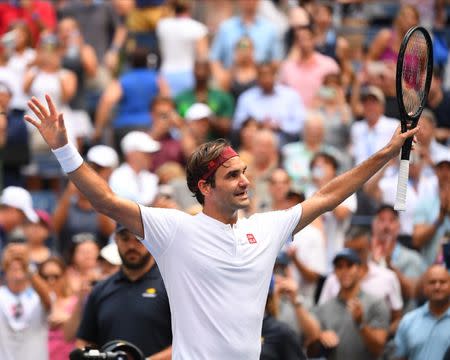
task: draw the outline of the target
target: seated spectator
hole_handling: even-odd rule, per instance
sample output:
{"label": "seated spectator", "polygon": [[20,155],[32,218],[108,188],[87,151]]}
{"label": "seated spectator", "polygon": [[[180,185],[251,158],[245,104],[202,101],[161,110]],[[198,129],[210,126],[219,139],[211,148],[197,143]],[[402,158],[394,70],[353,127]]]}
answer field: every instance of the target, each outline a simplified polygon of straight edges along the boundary
{"label": "seated spectator", "polygon": [[351,152],[356,164],[358,164],[367,159],[377,151],[382,148],[395,131],[398,125],[398,120],[384,116],[385,106],[385,97],[380,89],[374,86],[370,86],[362,90],[361,97],[363,104],[364,119],[353,123],[351,127]]}
{"label": "seated spectator", "polygon": [[65,360],[69,358],[69,354],[73,349],[75,345],[75,341],[65,341],[64,336],[63,329],[66,323],[75,309],[77,298],[70,289],[69,285],[66,281],[66,267],[62,259],[58,257],[50,257],[41,264],[39,268],[39,275],[44,279],[51,290],[52,298],[52,307],[47,319],[49,327],[48,340],[48,345],[49,359],[54,360]]}
{"label": "seated spectator", "polygon": [[250,156],[253,139],[254,134],[264,126],[253,118],[249,118],[243,122],[240,129],[239,128],[239,133],[234,137],[239,138],[236,141],[240,156]]}
{"label": "seated spectator", "polygon": [[152,165],[150,170],[154,172],[164,163],[173,161],[183,165],[185,164],[185,160],[190,153],[185,153],[186,150],[183,146],[183,141],[181,141],[175,137],[176,133],[181,131],[181,136],[183,133],[182,128],[185,126],[184,122],[175,111],[175,104],[171,98],[157,96],[153,101],[150,108],[151,116],[153,120],[152,125],[149,131],[149,135],[155,140],[158,141],[161,147],[159,151],[153,154]]}
{"label": "seated spectator", "polygon": [[[378,265],[371,260],[369,233],[365,230],[356,229],[348,235],[344,246],[353,250],[358,254],[361,262],[359,273],[361,281],[361,289],[370,295],[385,302],[390,310],[389,335],[394,335],[402,315],[403,303],[400,283],[394,271]],[[323,304],[338,294],[340,287],[339,280],[334,272],[327,277],[323,286],[319,300],[319,305]]]}
{"label": "seated spectator", "polygon": [[149,105],[157,95],[168,96],[170,92],[165,81],[158,73],[155,69],[149,67],[148,61],[149,51],[143,48],[137,48],[129,54],[129,59],[131,68],[120,76],[117,80],[113,80],[104,91],[99,102],[95,118],[95,130],[93,138],[96,141],[100,140],[110,119],[111,113],[114,107],[117,106],[112,125],[114,136],[114,147],[118,150],[121,139],[129,132],[133,130],[148,130],[152,122],[151,116],[148,110]]}
{"label": "seated spectator", "polygon": [[314,36],[312,27],[309,25],[296,29],[295,36],[295,46],[298,47],[299,53],[298,59],[286,59],[281,66],[280,73],[280,82],[296,90],[306,107],[309,108],[312,106],[313,100],[323,82],[324,76],[330,73],[337,73],[340,71],[337,63],[332,58],[322,54],[315,50]]}
{"label": "seated spectator", "polygon": [[51,308],[51,299],[48,287],[43,279],[38,275],[36,269],[29,268],[28,251],[26,244],[11,243],[4,250],[2,256],[2,269],[4,273],[4,283],[0,288],[0,332],[1,336],[0,347],[1,358],[5,360],[25,359],[48,360],[48,332],[47,315]]}
{"label": "seated spectator", "polygon": [[114,170],[119,164],[119,158],[117,152],[112,148],[108,146],[104,145],[95,145],[89,149],[86,155],[86,159],[89,164],[105,181],[109,181],[110,176]]}
{"label": "seated spectator", "polygon": [[35,223],[39,220],[38,216],[34,210],[31,196],[27,190],[19,187],[11,186],[3,189],[0,199],[0,252],[6,244],[8,237],[14,229],[28,221]]}
{"label": "seated spectator", "polygon": [[[326,272],[332,272],[332,262],[336,253],[340,251],[344,246],[345,234],[349,228],[352,217],[357,208],[357,196],[355,192],[331,211],[324,213],[321,218],[323,224],[322,229],[323,229],[326,246]],[[307,196],[311,196],[313,192],[318,191],[337,176],[339,168],[338,163],[335,157],[328,153],[319,152],[315,154],[310,163],[310,168],[312,176],[313,187]]]}
{"label": "seated spectator", "polygon": [[300,342],[300,337],[285,323],[277,319],[277,297],[281,294],[286,294],[289,298],[294,307],[297,301],[297,289],[295,284],[277,281],[273,278],[270,285],[262,327],[261,343],[262,341],[260,359],[263,360],[301,360],[306,358],[302,350],[302,346]]}
{"label": "seated spectator", "polygon": [[450,123],[448,115],[450,112],[450,91],[443,89],[443,80],[442,75],[435,71],[434,70],[427,102],[427,107],[434,113],[436,120],[436,125],[435,136],[438,141],[448,145],[450,138]]}
{"label": "seated spectator", "polygon": [[417,252],[407,248],[398,241],[400,229],[399,214],[391,205],[382,204],[378,209],[372,223],[371,252],[371,257],[374,262],[395,272],[400,283],[403,298],[406,305],[404,309],[406,312],[414,308],[418,281],[426,269],[425,262]]}
{"label": "seated spectator", "polygon": [[427,271],[424,278],[424,289],[425,295],[428,301],[419,308],[406,314],[401,321],[395,338],[396,350],[396,359],[402,359],[417,360],[426,359],[442,359],[447,350],[450,345],[450,338],[448,335],[450,332],[450,276],[447,270],[443,266],[437,265],[432,265]]}
{"label": "seated spectator", "polygon": [[223,89],[230,92],[236,102],[241,94],[257,84],[257,66],[254,57],[254,50],[253,43],[250,37],[244,35],[237,43],[234,50],[233,64],[229,72],[229,77],[223,77],[220,86]]}
{"label": "seated spectator", "polygon": [[95,235],[95,238],[98,239],[100,245],[106,244],[107,240],[114,228],[115,222],[106,216],[95,211],[88,199],[82,195],[72,182],[68,182],[67,186],[57,201],[53,215],[53,223],[54,231],[58,239],[56,249],[67,261],[73,244],[72,241],[73,236],[79,233],[87,232]]}
{"label": "seated spectator", "polygon": [[398,108],[396,96],[395,78],[396,64],[401,42],[405,34],[410,28],[419,24],[420,20],[420,14],[416,8],[412,5],[404,5],[399,9],[392,28],[384,28],[379,31],[371,43],[369,47],[367,58],[367,62],[368,82],[372,85],[379,87],[383,92],[386,98],[386,115],[394,117],[398,117]]}
{"label": "seated spectator", "polygon": [[414,216],[414,224],[412,240],[413,246],[420,251],[428,266],[432,265],[437,260],[440,253],[440,247],[442,240],[450,230],[450,156],[448,155],[436,160],[435,170],[438,181],[438,189],[433,192],[425,194],[418,202]]}
{"label": "seated spectator", "polygon": [[82,288],[86,286],[86,284],[95,284],[100,278],[100,273],[98,264],[99,246],[93,234],[89,233],[78,233],[73,236],[72,241],[72,245],[70,251],[66,276],[67,283],[72,292],[76,294],[80,292]]}
{"label": "seated spectator", "polygon": [[310,13],[302,6],[291,6],[288,11],[288,20],[289,26],[284,35],[284,39],[283,40],[285,53],[287,59],[299,59],[299,49],[295,46],[296,40],[296,30],[302,27],[311,25],[312,21]]}
{"label": "seated spectator", "polygon": [[212,62],[212,68],[214,77],[219,84],[223,83],[223,78],[229,78],[229,70],[232,65],[235,46],[239,40],[245,35],[249,36],[253,43],[254,47],[255,60],[257,64],[266,63],[271,63],[276,65],[282,58],[282,44],[273,25],[268,21],[258,16],[257,12],[260,0],[238,0],[238,7],[239,10],[238,15],[224,21],[219,28],[212,44],[210,58]]}
{"label": "seated spectator", "polygon": [[11,106],[12,91],[10,86],[6,83],[0,81],[0,111],[2,119],[4,122],[2,129],[4,129],[2,143],[2,147],[3,177],[2,181],[4,187],[11,186],[24,186],[25,180],[21,170],[23,166],[28,164],[30,159],[30,153],[28,136],[28,132],[26,124],[23,120],[23,111],[12,109]]}
{"label": "seated spectator", "polygon": [[153,200],[157,190],[158,181],[158,177],[147,169],[151,168],[152,154],[160,150],[160,144],[151,138],[147,133],[139,131],[131,131],[121,141],[121,148],[126,161],[113,171],[109,180],[109,184],[112,190],[119,195],[144,205],[149,205]]}
{"label": "seated spectator", "polygon": [[[88,298],[83,312],[81,316],[81,322],[77,334],[77,347],[89,346],[100,347],[109,341],[119,339],[130,341],[143,351],[146,358],[154,356],[164,359],[170,358],[172,338],[171,325],[171,317],[168,298],[159,270],[152,256],[137,237],[122,226],[118,224],[114,236],[122,262],[121,269],[110,277],[96,285]],[[136,302],[130,307],[130,298]]]}
{"label": "seated spectator", "polygon": [[187,157],[194,152],[195,149],[200,145],[208,141],[212,124],[214,121],[214,116],[212,111],[209,106],[203,103],[195,103],[186,111],[185,118],[185,124],[181,123],[179,127],[181,131],[181,142],[183,150]]}
{"label": "seated spectator", "polygon": [[100,250],[99,264],[100,268],[100,275],[101,279],[105,279],[118,271],[122,262],[120,255],[117,248],[117,244],[115,242],[111,242],[106,245]]}
{"label": "seated spectator", "polygon": [[325,137],[324,142],[328,145],[330,145],[340,149],[348,149],[350,141],[350,128],[353,121],[353,115],[345,97],[345,91],[342,82],[342,77],[340,74],[332,73],[325,76],[322,84],[313,102],[314,102],[313,108],[319,112],[322,113],[325,119]]}
{"label": "seated spectator", "polygon": [[303,130],[303,126],[305,115],[305,109],[301,99],[294,90],[290,88],[275,82],[276,70],[274,66],[270,64],[260,64],[258,67],[258,84],[242,93],[238,100],[233,121],[233,130],[238,131],[245,120],[251,118],[277,133],[279,140],[279,147],[289,142],[295,141]]}
{"label": "seated spectator", "polygon": [[284,210],[290,207],[289,199],[288,201],[287,197],[288,193],[291,189],[291,180],[287,172],[281,168],[273,170],[268,181],[268,192],[270,196],[268,203],[261,203],[260,208],[256,211],[267,211]]}
{"label": "seated spectator", "polygon": [[363,360],[379,358],[383,352],[388,336],[389,318],[390,320],[389,310],[383,299],[378,298],[365,291],[361,283],[361,261],[356,252],[350,249],[344,249],[337,253],[333,261],[336,276],[340,286],[339,292],[334,296],[314,309],[314,320],[320,324],[320,333],[306,334],[311,338],[308,354],[312,356],[324,356],[328,359],[359,359]]}
{"label": "seated spectator", "polygon": [[194,66],[194,72],[195,82],[194,87],[179,94],[175,99],[177,110],[180,116],[185,118],[187,110],[195,103],[203,103],[209,106],[215,116],[214,122],[211,123],[211,138],[224,137],[228,136],[231,125],[231,119],[234,109],[234,103],[230,94],[209,86],[210,76],[210,66],[208,61],[203,59],[196,59]]}
{"label": "seated spectator", "polygon": [[26,240],[29,250],[30,262],[39,265],[45,261],[49,259],[52,254],[51,250],[46,243],[49,239],[52,232],[52,222],[51,215],[44,210],[36,210],[39,219],[37,223],[28,222],[23,226],[24,236]]}
{"label": "seated spectator", "polygon": [[312,180],[310,166],[310,162],[316,153],[321,152],[331,154],[337,159],[340,169],[344,169],[349,168],[349,160],[348,156],[337,149],[324,143],[325,129],[325,120],[323,115],[316,112],[308,113],[304,126],[303,135],[303,140],[284,145],[281,150],[283,161],[283,166],[287,171],[292,180],[295,189],[309,194],[312,184]]}
{"label": "seated spectator", "polygon": [[191,0],[175,0],[170,2],[174,15],[160,19],[156,26],[156,32],[160,49],[162,62],[161,67],[161,73],[168,82],[172,96],[175,96],[184,90],[188,90],[194,86],[194,79],[193,72],[195,58],[206,58],[208,55],[208,30],[206,26],[191,17]]}

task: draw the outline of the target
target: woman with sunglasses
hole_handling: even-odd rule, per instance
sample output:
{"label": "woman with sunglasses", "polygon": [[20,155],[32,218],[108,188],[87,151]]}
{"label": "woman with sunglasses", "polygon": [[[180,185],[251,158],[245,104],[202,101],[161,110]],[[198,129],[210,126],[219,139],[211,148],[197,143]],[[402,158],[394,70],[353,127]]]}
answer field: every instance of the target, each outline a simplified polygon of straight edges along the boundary
{"label": "woman with sunglasses", "polygon": [[63,329],[66,323],[75,309],[77,301],[77,296],[73,294],[66,280],[66,267],[61,258],[53,256],[42,263],[39,269],[39,274],[46,282],[48,286],[52,291],[52,308],[48,318],[49,329],[48,336],[48,348],[50,360],[67,360],[71,351],[75,345],[73,341],[65,341]]}

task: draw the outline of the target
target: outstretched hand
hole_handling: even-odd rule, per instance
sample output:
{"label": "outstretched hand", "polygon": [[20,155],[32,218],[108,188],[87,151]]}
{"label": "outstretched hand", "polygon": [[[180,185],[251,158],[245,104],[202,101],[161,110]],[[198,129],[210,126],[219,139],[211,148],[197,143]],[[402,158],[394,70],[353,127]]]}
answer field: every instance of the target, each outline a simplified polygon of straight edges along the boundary
{"label": "outstretched hand", "polygon": [[397,156],[399,153],[403,145],[407,139],[413,137],[413,141],[415,142],[415,135],[419,132],[420,128],[420,126],[418,126],[414,128],[402,133],[399,125],[395,132],[388,145],[389,150],[393,156]]}
{"label": "outstretched hand", "polygon": [[41,135],[52,150],[62,147],[68,143],[67,134],[62,113],[58,113],[57,109],[49,95],[46,95],[45,98],[47,103],[47,107],[41,103],[38,99],[34,97],[28,102],[28,106],[34,113],[38,120],[28,115],[25,115],[25,120],[30,123],[38,129]]}

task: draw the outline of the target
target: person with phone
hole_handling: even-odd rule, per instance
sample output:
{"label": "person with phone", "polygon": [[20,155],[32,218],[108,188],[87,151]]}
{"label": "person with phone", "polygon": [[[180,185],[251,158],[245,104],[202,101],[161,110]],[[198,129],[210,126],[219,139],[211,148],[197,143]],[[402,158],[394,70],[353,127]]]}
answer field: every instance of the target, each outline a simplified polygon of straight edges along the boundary
{"label": "person with phone", "polygon": [[63,114],[58,112],[51,98],[46,96],[47,106],[34,98],[28,103],[37,118],[26,116],[26,120],[36,127],[54,153],[68,177],[91,202],[96,209],[119,222],[141,239],[158,264],[170,299],[174,338],[173,359],[258,359],[261,349],[260,337],[265,304],[274,262],[279,250],[296,233],[326,211],[330,211],[359,188],[388,162],[397,155],[406,139],[413,136],[419,131],[419,127],[403,133],[398,128],[387,145],[362,164],[336,178],[307,200],[286,210],[255,214],[246,218],[238,219],[238,211],[250,205],[249,190],[250,183],[246,175],[246,164],[224,139],[205,143],[199,146],[190,157],[187,164],[187,186],[203,207],[203,211],[193,216],[174,209],[162,209],[143,206],[114,194],[105,181],[90,168],[67,138]]}

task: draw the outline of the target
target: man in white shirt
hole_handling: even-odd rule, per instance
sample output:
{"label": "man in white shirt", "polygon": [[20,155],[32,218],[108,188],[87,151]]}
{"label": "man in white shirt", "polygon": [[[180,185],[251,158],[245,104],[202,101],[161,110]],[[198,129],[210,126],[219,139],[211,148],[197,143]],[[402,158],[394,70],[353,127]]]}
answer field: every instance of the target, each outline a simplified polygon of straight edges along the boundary
{"label": "man in white shirt", "polygon": [[109,180],[109,184],[112,190],[117,194],[128,199],[144,205],[150,205],[152,202],[157,192],[158,182],[158,177],[149,171],[151,163],[151,154],[160,149],[160,144],[145,133],[140,131],[130,131],[121,141],[121,148],[125,158],[125,162],[112,172]]}
{"label": "man in white shirt", "polygon": [[189,158],[187,168],[187,184],[203,207],[203,211],[194,216],[172,209],[158,209],[143,206],[114,194],[105,182],[86,165],[74,146],[68,142],[62,114],[57,111],[50,97],[46,95],[47,107],[33,97],[28,104],[39,120],[27,115],[25,119],[37,128],[54,153],[69,178],[91,202],[96,209],[119,222],[141,238],[158,263],[169,297],[171,309],[173,337],[173,359],[260,359],[262,322],[272,271],[277,254],[285,242],[321,214],[334,208],[390,160],[398,154],[405,140],[417,132],[418,127],[403,134],[397,132],[386,146],[370,159],[354,169],[336,178],[309,199],[287,210],[256,214],[248,218],[238,219],[238,210],[249,206],[249,181],[245,175],[246,166],[235,151],[223,139],[203,144]]}

